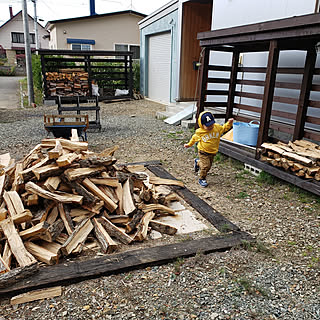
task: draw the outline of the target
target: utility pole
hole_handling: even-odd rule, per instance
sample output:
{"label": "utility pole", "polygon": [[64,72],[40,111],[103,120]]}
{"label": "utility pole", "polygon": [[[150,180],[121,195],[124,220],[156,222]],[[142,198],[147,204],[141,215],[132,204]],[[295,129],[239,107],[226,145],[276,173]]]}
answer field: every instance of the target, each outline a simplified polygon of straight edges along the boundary
{"label": "utility pole", "polygon": [[39,42],[38,28],[37,15],[36,0],[31,0],[34,4],[34,24],[35,38],[36,50],[39,50],[40,49]]}
{"label": "utility pole", "polygon": [[34,97],[33,76],[32,71],[31,52],[30,41],[29,26],[29,22],[27,10],[27,5],[26,0],[22,0],[22,8],[23,18],[24,30],[25,50],[26,70],[27,74],[28,96],[28,103],[30,107],[33,103],[34,105]]}

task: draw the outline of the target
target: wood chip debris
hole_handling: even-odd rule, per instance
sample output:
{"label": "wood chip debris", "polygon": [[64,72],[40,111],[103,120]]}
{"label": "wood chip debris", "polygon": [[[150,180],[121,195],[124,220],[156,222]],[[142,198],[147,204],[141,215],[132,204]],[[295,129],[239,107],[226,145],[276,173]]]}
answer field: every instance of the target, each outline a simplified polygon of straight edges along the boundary
{"label": "wood chip debris", "polygon": [[[117,165],[114,153],[117,148],[110,148],[99,154],[89,151],[87,142],[73,141],[65,139],[43,139],[41,143],[33,148],[22,160],[17,162],[11,158],[9,153],[0,156],[0,163],[3,173],[0,177],[0,277],[20,268],[26,268],[40,262],[50,265],[57,264],[66,256],[78,254],[90,247],[100,248],[101,252],[108,254],[117,250],[122,246],[147,239],[149,232],[153,229],[164,234],[173,235],[178,230],[174,227],[156,220],[163,215],[175,215],[175,211],[169,207],[170,203],[179,199],[167,185],[184,186],[181,181],[151,177],[144,166]],[[23,297],[11,302],[23,301]]]}

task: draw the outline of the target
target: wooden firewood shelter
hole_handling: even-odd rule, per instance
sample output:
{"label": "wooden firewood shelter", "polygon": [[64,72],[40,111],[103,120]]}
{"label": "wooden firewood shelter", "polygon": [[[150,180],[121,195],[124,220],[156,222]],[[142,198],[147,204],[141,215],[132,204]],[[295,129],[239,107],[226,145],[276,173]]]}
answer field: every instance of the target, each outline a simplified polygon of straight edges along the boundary
{"label": "wooden firewood shelter", "polygon": [[[320,68],[316,68],[317,49],[320,44],[320,14],[314,14],[306,15],[254,24],[199,33],[197,37],[203,50],[203,58],[201,62],[200,76],[199,97],[197,105],[197,117],[202,111],[213,108],[213,112],[217,118],[233,118],[238,121],[248,122],[255,119],[260,121],[257,145],[254,152],[228,141],[222,141],[220,147],[221,152],[316,194],[320,195],[320,183],[312,180],[305,180],[258,160],[259,149],[264,142],[275,142],[279,139],[270,135],[271,130],[287,135],[287,141],[306,139],[320,143],[320,111],[320,99],[317,100],[320,89],[319,82]],[[279,63],[279,56],[282,51],[305,52],[305,58],[304,67],[281,67]],[[268,52],[267,67],[243,67],[239,62],[239,58],[244,53]],[[231,65],[218,65],[209,55],[214,52],[224,52],[232,56]],[[279,79],[285,79],[282,75],[297,75],[298,80],[294,82]],[[252,74],[264,75],[264,80],[250,80]],[[288,106],[285,110],[276,110],[275,103],[284,104]],[[224,84],[229,89],[221,90],[216,90],[215,84]],[[285,89],[292,94],[281,97],[279,88]],[[253,105],[241,103],[245,98],[254,100]],[[224,77],[213,76],[215,71],[223,71]],[[256,92],[250,92],[250,87]],[[215,109],[220,109],[216,114]],[[259,89],[264,93],[258,93]]]}

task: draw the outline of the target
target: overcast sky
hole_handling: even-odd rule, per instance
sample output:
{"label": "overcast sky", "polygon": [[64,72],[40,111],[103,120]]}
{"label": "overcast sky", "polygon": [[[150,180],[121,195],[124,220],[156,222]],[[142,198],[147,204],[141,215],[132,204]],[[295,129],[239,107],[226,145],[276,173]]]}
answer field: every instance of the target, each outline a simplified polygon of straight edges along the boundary
{"label": "overcast sky", "polygon": [[[43,19],[44,22],[38,21],[43,25],[50,20],[54,20],[77,17],[90,15],[90,0],[36,0],[37,6],[37,13],[38,19]],[[95,0],[95,11],[99,14],[127,10],[133,10],[147,15],[153,12],[167,3],[171,0]],[[0,0],[0,26],[10,18],[9,11],[9,6],[12,6],[14,15],[22,9],[22,0]],[[28,10],[29,15],[33,17],[34,15],[34,6],[31,0],[27,0]]]}

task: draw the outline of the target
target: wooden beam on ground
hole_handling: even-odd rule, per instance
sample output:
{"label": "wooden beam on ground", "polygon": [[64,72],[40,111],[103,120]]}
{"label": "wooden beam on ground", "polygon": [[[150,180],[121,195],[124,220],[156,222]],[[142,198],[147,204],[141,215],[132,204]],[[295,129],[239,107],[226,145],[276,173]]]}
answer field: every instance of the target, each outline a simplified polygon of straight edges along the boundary
{"label": "wooden beam on ground", "polygon": [[95,258],[91,260],[83,261],[65,262],[65,263],[43,268],[31,278],[21,281],[13,285],[0,288],[0,296],[6,296],[11,295],[22,290],[29,290],[45,286],[54,285],[79,281],[89,278],[132,270],[134,268],[142,268],[150,265],[161,264],[181,258],[193,256],[199,253],[205,254],[217,251],[226,250],[236,246],[242,245],[244,241],[252,241],[253,239],[246,233],[242,232],[238,232],[221,236],[215,236],[166,245],[129,251],[124,253],[118,253]]}

